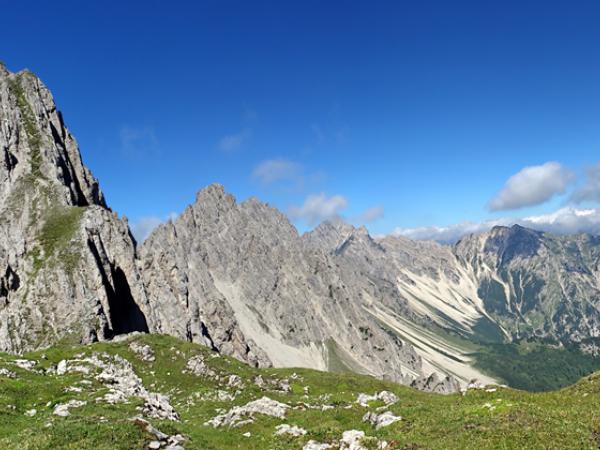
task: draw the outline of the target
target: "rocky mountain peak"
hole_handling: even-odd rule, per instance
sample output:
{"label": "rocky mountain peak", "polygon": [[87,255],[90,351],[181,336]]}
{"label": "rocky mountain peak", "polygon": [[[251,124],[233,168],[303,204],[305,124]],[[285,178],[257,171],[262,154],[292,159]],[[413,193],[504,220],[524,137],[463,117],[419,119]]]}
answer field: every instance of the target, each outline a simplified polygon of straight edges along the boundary
{"label": "rocky mountain peak", "polygon": [[80,341],[103,339],[122,332],[148,329],[148,321],[142,311],[145,297],[135,263],[135,248],[127,225],[108,209],[98,183],[82,162],[77,143],[68,130],[50,92],[38,77],[27,71],[12,73],[4,68],[0,73],[0,287],[0,350],[19,351],[40,347],[67,337]]}
{"label": "rocky mountain peak", "polygon": [[346,239],[354,233],[355,229],[353,226],[340,219],[335,219],[331,220],[328,220],[321,223],[311,231],[305,233],[302,237],[305,244],[308,248],[313,248],[331,252],[335,251]]}
{"label": "rocky mountain peak", "polygon": [[537,253],[543,233],[526,228],[519,225],[514,225],[510,227],[495,227],[488,233],[483,250],[486,253],[492,253],[497,255],[501,264],[505,264],[518,257],[525,258],[533,256]]}

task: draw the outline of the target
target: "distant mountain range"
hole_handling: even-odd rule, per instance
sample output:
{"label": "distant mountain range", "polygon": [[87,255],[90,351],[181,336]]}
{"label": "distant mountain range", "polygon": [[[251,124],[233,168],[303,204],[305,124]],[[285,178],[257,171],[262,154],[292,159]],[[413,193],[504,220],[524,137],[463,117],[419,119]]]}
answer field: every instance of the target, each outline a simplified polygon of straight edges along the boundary
{"label": "distant mountain range", "polygon": [[178,217],[158,227],[140,246],[131,235],[127,222],[109,209],[96,179],[83,164],[76,141],[69,133],[48,89],[30,72],[11,73],[0,65],[0,313],[0,351],[17,352],[46,347],[58,342],[91,342],[134,331],[162,333],[203,344],[257,367],[302,367],[369,374],[439,392],[450,392],[476,378],[484,383],[510,381],[502,367],[494,367],[488,353],[504,346],[531,352],[531,346],[576,354],[573,364],[583,361],[587,367],[600,350],[600,238],[590,235],[556,236],[517,226],[495,227],[488,232],[468,236],[451,246],[399,237],[372,238],[365,228],[355,228],[342,222],[328,222],[301,236],[281,212],[253,198],[239,203],[218,184],[200,190],[195,201]]}

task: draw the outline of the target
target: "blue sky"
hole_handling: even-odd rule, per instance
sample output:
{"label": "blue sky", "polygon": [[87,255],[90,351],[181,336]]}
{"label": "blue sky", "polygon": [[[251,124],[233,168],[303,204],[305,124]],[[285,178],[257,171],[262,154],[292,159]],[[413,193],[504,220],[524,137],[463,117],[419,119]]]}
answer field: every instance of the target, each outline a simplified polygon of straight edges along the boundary
{"label": "blue sky", "polygon": [[[421,237],[414,230],[462,223],[487,224],[522,217],[545,217],[563,207],[597,209],[600,198],[600,135],[600,2],[519,1],[327,2],[236,2],[226,0],[195,2],[162,1],[94,2],[9,2],[1,7],[0,57],[11,70],[32,69],[50,87],[71,131],[78,138],[84,160],[98,178],[112,208],[138,225],[164,219],[194,201],[196,190],[217,181],[240,200],[255,195],[289,214],[302,232],[323,218],[338,214],[357,224],[365,222],[373,234],[397,232]],[[500,195],[515,195],[500,208],[490,208]],[[521,178],[508,190],[507,181],[521,171]],[[534,190],[538,198],[521,200]]]}

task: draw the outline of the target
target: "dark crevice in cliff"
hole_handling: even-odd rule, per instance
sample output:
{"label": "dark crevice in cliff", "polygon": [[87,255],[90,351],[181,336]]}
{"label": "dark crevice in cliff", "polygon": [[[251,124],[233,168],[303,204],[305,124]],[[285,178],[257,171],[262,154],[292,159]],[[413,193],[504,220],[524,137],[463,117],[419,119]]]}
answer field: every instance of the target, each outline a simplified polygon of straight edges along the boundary
{"label": "dark crevice in cliff", "polygon": [[[130,286],[126,276],[122,269],[112,263],[108,263],[110,270],[110,280],[106,271],[98,250],[92,240],[88,240],[88,245],[95,259],[102,278],[103,285],[105,289],[108,301],[108,314],[110,322],[112,326],[112,330],[105,330],[107,339],[115,335],[124,334],[136,331],[145,332],[149,332],[149,330],[145,316],[135,301],[131,292]],[[112,285],[110,281],[112,278]]]}
{"label": "dark crevice in cliff", "polygon": [[10,291],[15,291],[19,288],[20,284],[20,279],[19,277],[10,266],[7,266],[5,273],[0,279],[0,297],[7,297]]}
{"label": "dark crevice in cliff", "polygon": [[64,184],[70,188],[72,203],[77,206],[89,206],[89,203],[83,192],[79,181],[76,176],[72,176],[73,171],[71,162],[69,159],[68,153],[62,144],[63,140],[51,121],[50,123],[50,127],[54,142],[62,147],[61,157],[56,161],[62,170]]}

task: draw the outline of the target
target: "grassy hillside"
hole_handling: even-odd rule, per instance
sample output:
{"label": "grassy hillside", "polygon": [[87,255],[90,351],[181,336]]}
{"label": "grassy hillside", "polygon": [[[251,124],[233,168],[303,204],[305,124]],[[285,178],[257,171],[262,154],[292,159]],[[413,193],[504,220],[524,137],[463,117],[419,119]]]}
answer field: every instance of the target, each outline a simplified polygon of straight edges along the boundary
{"label": "grassy hillside", "polygon": [[[159,335],[140,335],[120,343],[99,343],[87,346],[65,346],[25,355],[26,359],[39,361],[31,371],[18,367],[13,356],[0,355],[0,449],[146,449],[155,438],[131,418],[142,416],[143,400],[132,396],[127,403],[110,404],[101,399],[110,389],[94,369],[87,374],[74,370],[58,375],[54,369],[61,360],[84,360],[93,355],[120,355],[131,363],[136,374],[140,376],[146,389],[168,395],[181,420],[175,421],[147,418],[156,428],[169,435],[181,434],[186,438],[182,445],[187,449],[298,449],[311,439],[325,443],[336,443],[348,429],[363,430],[367,436],[363,441],[364,448],[375,448],[380,441],[386,440],[390,449],[457,449],[466,448],[489,449],[591,449],[600,446],[600,375],[591,375],[570,388],[546,393],[529,393],[512,389],[472,390],[463,395],[441,396],[419,392],[405,387],[359,375],[325,373],[309,370],[274,369],[254,370],[228,357],[214,357],[207,348]],[[235,405],[243,405],[262,396],[290,405],[283,419],[255,413],[253,422],[235,428],[214,428],[203,423]],[[372,394],[386,389],[396,394],[399,400],[385,409],[403,419],[379,430],[363,420],[364,414],[385,405],[381,400],[371,402],[367,408],[356,403],[358,393]],[[195,355],[203,355],[209,375],[201,376],[186,372],[186,362]],[[273,435],[279,424],[298,425],[308,433],[301,436]],[[132,341],[149,346],[154,354],[154,361],[146,361],[129,347]],[[70,400],[86,401],[86,405],[69,408],[70,416],[64,417],[53,414],[57,404],[65,404]],[[243,386],[228,386],[231,373],[239,376]],[[252,380],[260,374],[265,384],[260,388]],[[284,390],[287,381],[291,392]]]}

